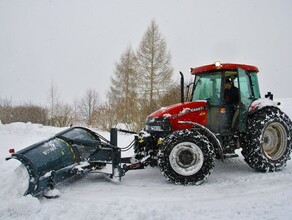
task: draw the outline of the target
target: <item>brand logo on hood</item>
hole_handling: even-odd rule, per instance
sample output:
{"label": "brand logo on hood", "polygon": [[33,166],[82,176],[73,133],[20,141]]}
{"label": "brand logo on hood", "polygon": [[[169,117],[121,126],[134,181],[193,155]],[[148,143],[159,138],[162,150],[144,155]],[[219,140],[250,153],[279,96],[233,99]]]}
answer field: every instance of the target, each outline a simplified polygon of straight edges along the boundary
{"label": "brand logo on hood", "polygon": [[178,114],[174,114],[173,117],[174,118],[176,118],[186,114],[200,111],[205,110],[206,108],[202,106],[194,108],[185,108],[180,112]]}

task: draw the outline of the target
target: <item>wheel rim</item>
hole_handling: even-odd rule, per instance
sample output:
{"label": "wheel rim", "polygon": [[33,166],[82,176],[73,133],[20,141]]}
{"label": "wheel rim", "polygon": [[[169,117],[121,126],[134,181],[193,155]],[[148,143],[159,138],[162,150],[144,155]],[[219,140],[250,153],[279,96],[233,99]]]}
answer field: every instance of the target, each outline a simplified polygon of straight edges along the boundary
{"label": "wheel rim", "polygon": [[169,156],[169,158],[170,164],[173,170],[177,173],[184,176],[189,176],[194,174],[198,172],[201,168],[203,164],[204,160],[203,152],[202,151],[196,144],[189,142],[184,142],[175,146],[172,150]]}
{"label": "wheel rim", "polygon": [[285,152],[286,151],[287,141],[287,135],[285,127],[280,123],[278,122],[274,122],[269,124],[266,128],[263,133],[262,144],[262,148],[265,154],[269,159],[273,160],[277,160],[281,158]]}

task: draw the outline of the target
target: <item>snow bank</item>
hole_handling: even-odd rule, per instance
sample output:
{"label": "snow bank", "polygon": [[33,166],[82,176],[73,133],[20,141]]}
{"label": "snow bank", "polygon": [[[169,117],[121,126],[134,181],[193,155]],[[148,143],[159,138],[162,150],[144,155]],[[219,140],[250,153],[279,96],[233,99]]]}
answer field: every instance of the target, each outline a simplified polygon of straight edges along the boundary
{"label": "snow bank", "polygon": [[28,188],[29,184],[29,175],[26,168],[18,161],[16,160],[10,160],[5,163],[4,164],[2,169],[7,172],[13,171],[11,173],[7,173],[6,178],[2,181],[0,186],[3,191],[5,196],[19,198],[23,196]]}
{"label": "snow bank", "polygon": [[29,216],[30,214],[38,212],[40,209],[40,203],[37,198],[30,196],[23,196],[28,188],[29,182],[29,177],[28,173],[26,169],[19,161],[15,160],[10,160],[4,163],[1,160],[1,170],[0,183],[1,195],[0,218],[2,214],[5,219],[11,216]]}

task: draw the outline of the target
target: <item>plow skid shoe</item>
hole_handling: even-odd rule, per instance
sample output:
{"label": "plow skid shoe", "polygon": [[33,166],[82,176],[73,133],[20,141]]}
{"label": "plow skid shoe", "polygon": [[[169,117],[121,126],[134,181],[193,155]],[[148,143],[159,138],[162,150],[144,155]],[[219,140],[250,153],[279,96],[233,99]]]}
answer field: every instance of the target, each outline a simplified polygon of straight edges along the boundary
{"label": "plow skid shoe", "polygon": [[[8,158],[5,160],[13,159],[17,159],[24,165],[28,172],[29,176],[29,181],[28,188],[25,195],[30,194],[34,196],[39,195],[49,196],[54,190],[56,185],[77,175],[79,175],[96,170],[102,169],[104,167],[108,164],[112,165],[112,169],[111,176],[120,180],[123,174],[120,163],[121,157],[121,153],[120,149],[107,142],[100,141],[100,136],[92,130],[82,127],[72,127],[61,132],[50,138],[32,145],[14,153]],[[60,196],[58,193],[56,197]]]}

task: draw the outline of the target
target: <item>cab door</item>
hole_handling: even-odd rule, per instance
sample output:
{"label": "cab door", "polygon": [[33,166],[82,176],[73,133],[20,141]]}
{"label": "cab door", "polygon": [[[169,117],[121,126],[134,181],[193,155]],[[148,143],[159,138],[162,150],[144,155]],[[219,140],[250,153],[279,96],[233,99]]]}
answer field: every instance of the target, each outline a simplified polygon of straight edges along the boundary
{"label": "cab door", "polygon": [[248,112],[249,107],[253,101],[253,99],[251,87],[250,82],[250,78],[246,71],[240,68],[238,68],[238,83],[240,100],[238,105],[239,115],[238,125],[238,129],[240,132],[244,132],[246,129],[247,120]]}

